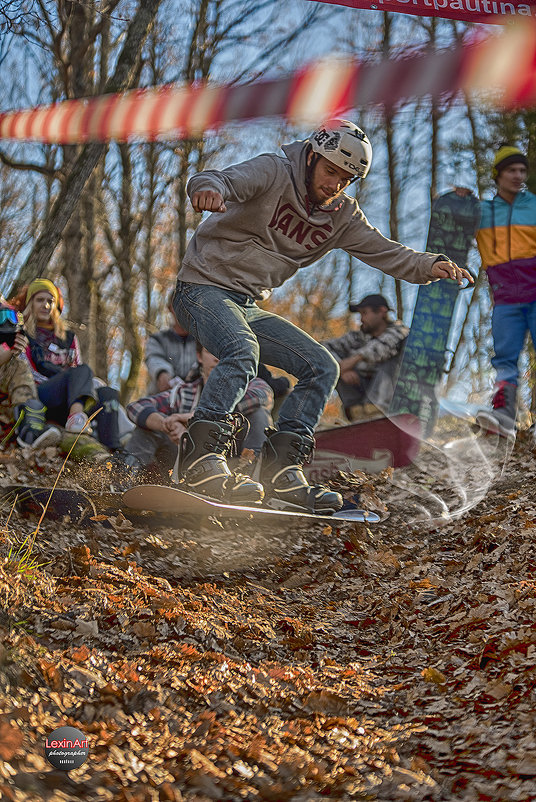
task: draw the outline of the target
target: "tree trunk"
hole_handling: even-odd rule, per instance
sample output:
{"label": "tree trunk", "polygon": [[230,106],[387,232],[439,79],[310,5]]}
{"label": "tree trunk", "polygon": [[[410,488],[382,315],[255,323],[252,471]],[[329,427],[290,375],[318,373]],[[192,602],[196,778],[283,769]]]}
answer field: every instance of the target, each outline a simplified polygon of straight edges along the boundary
{"label": "tree trunk", "polygon": [[[439,155],[439,130],[440,110],[439,105],[436,99],[432,97],[431,104],[431,143],[430,147],[431,155],[430,196],[431,204],[437,194],[437,182]],[[437,20],[432,17],[430,21],[429,33],[430,37],[429,42],[431,48],[435,50],[436,44],[436,38]]]}
{"label": "tree trunk", "polygon": [[[53,206],[46,229],[38,239],[21,270],[16,283],[17,286],[37,276],[43,275],[61,238],[63,231],[79,201],[82,192],[105,149],[104,144],[92,143],[83,147],[63,185]],[[113,93],[132,88],[133,80],[138,74],[142,48],[154,22],[161,0],[141,0],[136,13],[130,25],[114,74],[106,83],[105,93]],[[9,294],[13,294],[16,287],[12,287]]]}
{"label": "tree trunk", "polygon": [[121,278],[121,304],[123,319],[123,327],[124,345],[130,354],[131,362],[128,376],[121,384],[121,402],[126,403],[136,386],[143,356],[143,347],[139,327],[139,317],[135,310],[135,300],[136,278],[132,270],[135,258],[135,250],[137,230],[133,212],[132,173],[132,167],[130,147],[124,144],[119,146],[121,160],[122,172],[119,235],[120,243],[117,261],[117,265]]}

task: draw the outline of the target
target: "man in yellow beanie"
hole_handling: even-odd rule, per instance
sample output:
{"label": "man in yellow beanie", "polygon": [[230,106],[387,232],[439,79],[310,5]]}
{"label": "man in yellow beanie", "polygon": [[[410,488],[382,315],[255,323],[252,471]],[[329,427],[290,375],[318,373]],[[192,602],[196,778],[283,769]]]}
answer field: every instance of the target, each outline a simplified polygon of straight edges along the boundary
{"label": "man in yellow beanie", "polygon": [[482,429],[508,437],[514,436],[517,406],[518,363],[528,330],[536,345],[536,196],[525,189],[528,172],[527,156],[517,147],[503,143],[495,155],[492,172],[497,189],[494,199],[483,201],[480,225],[477,235],[477,243],[483,266],[486,270],[493,297],[492,332],[495,353],[491,362],[497,373],[491,409],[479,411],[476,418]]}

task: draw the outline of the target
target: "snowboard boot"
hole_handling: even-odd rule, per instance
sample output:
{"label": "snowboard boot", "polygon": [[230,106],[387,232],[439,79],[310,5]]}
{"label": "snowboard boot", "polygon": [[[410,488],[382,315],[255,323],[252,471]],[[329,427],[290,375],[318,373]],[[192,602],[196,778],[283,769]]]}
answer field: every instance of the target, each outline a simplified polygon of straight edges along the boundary
{"label": "snowboard boot", "polygon": [[30,399],[19,406],[15,411],[17,418],[23,414],[17,428],[17,443],[23,448],[27,448],[34,449],[57,445],[61,439],[61,433],[58,428],[47,424],[45,416],[46,408],[38,399]]}
{"label": "snowboard boot", "polygon": [[311,456],[314,446],[314,439],[309,436],[285,431],[267,430],[267,438],[263,446],[260,478],[267,496],[267,505],[277,509],[292,510],[318,514],[329,515],[341,509],[343,505],[342,495],[321,485],[309,485],[303,472],[303,465]]}
{"label": "snowboard boot", "polygon": [[503,381],[498,383],[492,401],[492,410],[483,409],[476,413],[476,421],[483,431],[508,438],[515,437],[516,429],[517,397],[517,385]]}
{"label": "snowboard boot", "polygon": [[259,503],[263,499],[264,493],[262,485],[254,481],[250,477],[232,473],[227,463],[227,458],[232,452],[236,430],[236,423],[230,418],[226,421],[214,421],[198,420],[190,424],[186,432],[182,435],[179,448],[178,461],[174,475],[179,474],[181,489],[235,505],[247,505]]}

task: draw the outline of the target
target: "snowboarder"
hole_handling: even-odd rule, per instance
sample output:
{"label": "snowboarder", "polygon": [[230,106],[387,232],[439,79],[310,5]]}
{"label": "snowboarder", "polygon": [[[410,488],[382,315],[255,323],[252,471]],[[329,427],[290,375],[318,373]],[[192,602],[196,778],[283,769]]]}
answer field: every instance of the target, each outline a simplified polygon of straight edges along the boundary
{"label": "snowboarder", "polygon": [[[284,156],[266,153],[221,171],[207,170],[193,176],[186,187],[195,212],[214,212],[195,230],[179,271],[174,304],[177,320],[220,360],[207,382],[182,443],[180,468],[184,489],[198,485],[199,474],[210,480],[204,483],[205,494],[233,501],[234,479],[226,462],[233,435],[232,412],[257,372],[259,359],[297,377],[297,383],[280,408],[277,429],[269,433],[263,449],[260,483],[249,480],[250,503],[261,500],[265,492],[270,504],[327,514],[341,508],[343,497],[323,486],[309,486],[301,468],[312,453],[314,429],[339,376],[338,363],[326,349],[292,323],[258,307],[257,303],[301,268],[309,265],[337,247],[390,275],[419,284],[442,278],[473,281],[467,272],[440,254],[420,253],[386,238],[368,222],[355,200],[343,190],[369,172],[373,148],[364,132],[350,121],[333,120],[314,131],[308,139],[283,146]],[[238,481],[240,497],[244,499],[245,486],[242,479]]]}

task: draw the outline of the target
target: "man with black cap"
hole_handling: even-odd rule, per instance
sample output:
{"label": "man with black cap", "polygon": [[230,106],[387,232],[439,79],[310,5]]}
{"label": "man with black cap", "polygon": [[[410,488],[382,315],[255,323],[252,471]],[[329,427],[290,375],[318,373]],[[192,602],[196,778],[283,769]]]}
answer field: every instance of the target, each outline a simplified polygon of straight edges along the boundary
{"label": "man with black cap", "polygon": [[517,406],[518,363],[528,330],[536,345],[536,196],[524,188],[528,173],[528,159],[519,148],[503,144],[496,153],[492,173],[497,189],[494,199],[483,201],[480,225],[477,235],[477,243],[483,266],[487,273],[493,297],[492,332],[495,353],[491,363],[497,372],[491,409],[483,409],[475,416],[482,429],[507,437],[514,436]]}
{"label": "man with black cap", "polygon": [[409,329],[399,321],[392,321],[387,314],[392,310],[384,296],[379,294],[366,295],[359,303],[350,303],[349,310],[354,313],[360,313],[361,324],[359,329],[350,331],[341,337],[324,341],[323,345],[328,349],[339,363],[340,369],[340,377],[336,387],[349,420],[353,420],[361,416],[364,411],[371,411],[368,406],[369,402],[380,407],[388,404],[392,396],[394,375]]}

